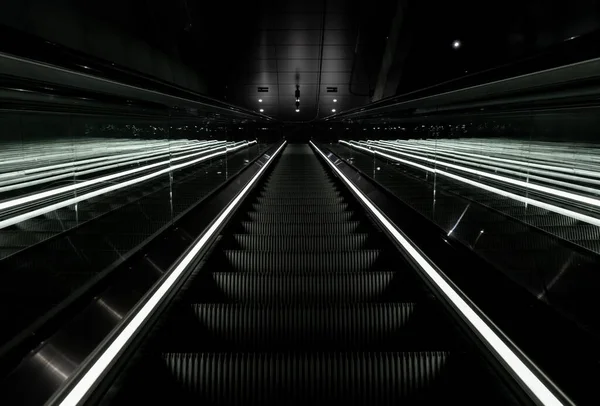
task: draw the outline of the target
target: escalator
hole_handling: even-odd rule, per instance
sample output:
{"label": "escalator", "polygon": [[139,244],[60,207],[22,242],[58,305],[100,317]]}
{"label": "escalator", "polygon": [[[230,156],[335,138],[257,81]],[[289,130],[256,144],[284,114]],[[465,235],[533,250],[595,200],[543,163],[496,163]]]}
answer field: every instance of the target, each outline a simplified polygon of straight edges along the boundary
{"label": "escalator", "polygon": [[[47,324],[48,314],[55,309],[64,310],[64,304],[81,295],[107,273],[113,270],[157,232],[171,224],[178,217],[208,196],[229,178],[245,168],[251,160],[260,154],[264,146],[256,144],[233,152],[226,158],[216,158],[182,168],[174,172],[172,178],[166,175],[88,199],[76,205],[63,208],[22,222],[0,230],[0,251],[13,250],[12,255],[0,260],[0,267],[4,280],[0,292],[2,296],[0,302],[6,309],[16,306],[17,315],[8,311],[0,313],[0,357],[24,340],[31,340],[36,347],[41,339],[37,330]],[[25,353],[30,350],[30,346],[26,346]]]}
{"label": "escalator", "polygon": [[308,145],[292,144],[286,147],[276,162],[240,208],[174,301],[106,391],[93,403],[111,405],[151,402],[155,404],[318,404],[344,402],[348,404],[435,404],[442,403],[501,405],[519,403],[438,301],[428,290],[401,255],[340,182],[325,167]]}
{"label": "escalator", "polygon": [[594,251],[599,242],[597,227],[557,213],[470,185],[442,176],[434,176],[427,172],[404,164],[371,156],[363,151],[356,153],[348,146],[338,144],[331,147],[334,152],[367,174],[396,197],[421,215],[439,226],[442,231],[457,240],[495,266],[538,299],[558,310],[566,317],[597,337],[600,333],[600,324],[595,311],[596,306],[594,288],[600,283],[600,279],[597,269],[600,263],[600,257]]}

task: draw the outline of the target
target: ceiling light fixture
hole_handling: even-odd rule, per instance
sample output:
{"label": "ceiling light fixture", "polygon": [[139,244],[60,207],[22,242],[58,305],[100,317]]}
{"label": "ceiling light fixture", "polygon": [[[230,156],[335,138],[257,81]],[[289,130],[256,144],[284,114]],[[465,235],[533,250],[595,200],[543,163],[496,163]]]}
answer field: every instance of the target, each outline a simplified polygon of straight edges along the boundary
{"label": "ceiling light fixture", "polygon": [[333,102],[336,103],[337,101],[337,99],[333,99]]}
{"label": "ceiling light fixture", "polygon": [[259,111],[262,113],[263,111],[264,113],[264,109],[261,108]]}
{"label": "ceiling light fixture", "polygon": [[334,113],[336,112],[336,109],[334,109],[330,110]]}
{"label": "ceiling light fixture", "polygon": [[258,99],[258,102],[261,103],[264,101],[262,99]]}
{"label": "ceiling light fixture", "polygon": [[300,112],[300,109],[298,108],[294,111],[299,112]]}

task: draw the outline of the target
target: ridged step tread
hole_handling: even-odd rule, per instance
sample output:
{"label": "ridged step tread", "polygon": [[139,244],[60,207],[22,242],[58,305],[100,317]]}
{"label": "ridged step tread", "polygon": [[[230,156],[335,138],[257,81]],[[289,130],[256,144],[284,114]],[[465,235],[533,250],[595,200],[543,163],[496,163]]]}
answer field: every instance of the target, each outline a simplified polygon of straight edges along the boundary
{"label": "ridged step tread", "polygon": [[265,348],[270,352],[274,349],[301,348],[311,349],[315,346],[347,350],[352,349],[362,349],[366,345],[374,345],[391,338],[398,338],[413,316],[415,303],[359,303],[357,304],[335,304],[325,306],[321,304],[272,305],[250,304],[196,304],[191,307],[201,323],[220,341],[243,346],[253,350]]}
{"label": "ridged step tread", "polygon": [[369,302],[380,301],[394,279],[396,273],[388,271],[352,272],[318,272],[284,272],[276,273],[265,271],[248,273],[215,272],[211,275],[220,292],[229,300],[233,302],[274,304],[307,303],[324,303]]}
{"label": "ridged step tread", "polygon": [[309,222],[318,223],[342,223],[351,220],[354,215],[354,211],[349,211],[334,213],[282,213],[256,212],[252,211],[247,213],[248,217],[253,221],[277,223],[283,222],[284,223],[305,223]]}
{"label": "ridged step tread", "polygon": [[449,352],[412,352],[360,353],[167,353],[162,356],[168,368],[185,389],[210,404],[231,405],[235,404],[262,405],[338,404],[342,403],[368,405],[402,404],[421,392],[426,394],[448,364]]}
{"label": "ridged step tread", "polygon": [[356,232],[360,225],[360,221],[351,221],[343,223],[314,223],[296,224],[274,223],[262,223],[247,221],[241,223],[242,227],[246,233],[272,235],[301,235],[305,236],[320,235],[347,234]]}
{"label": "ridged step tread", "polygon": [[316,191],[303,190],[302,193],[294,192],[289,192],[279,191],[271,189],[265,190],[260,190],[258,197],[269,197],[291,199],[295,199],[301,196],[304,198],[321,198],[325,197],[330,198],[335,198],[341,196],[341,192],[337,191],[328,191],[324,190]]}
{"label": "ridged step tread", "polygon": [[322,192],[335,192],[339,190],[336,186],[326,187],[320,185],[310,184],[301,184],[297,183],[295,184],[285,185],[281,185],[269,187],[269,185],[263,185],[263,190],[268,191],[276,191],[279,193],[292,193],[296,194],[301,195],[305,192],[311,192],[315,193]]}
{"label": "ridged step tread", "polygon": [[310,238],[306,238],[303,236],[274,236],[239,234],[235,234],[234,239],[239,244],[241,249],[246,250],[294,251],[327,251],[340,250],[345,251],[362,249],[368,239],[369,235],[365,233],[363,234],[356,234],[325,236],[317,236]]}
{"label": "ridged step tread", "polygon": [[345,199],[342,197],[337,197],[333,198],[327,197],[315,198],[305,197],[301,195],[297,197],[257,197],[256,200],[258,204],[275,205],[301,204],[312,205],[333,205],[343,203]]}
{"label": "ridged step tread", "polygon": [[348,203],[339,203],[331,205],[303,205],[300,200],[297,204],[279,204],[275,205],[261,204],[254,203],[252,206],[253,210],[257,212],[286,213],[331,213],[342,212],[348,210]]}
{"label": "ridged step tread", "polygon": [[309,270],[316,271],[339,271],[357,272],[370,270],[380,255],[381,251],[377,250],[333,251],[316,253],[308,252],[278,252],[235,250],[223,250],[233,270],[240,272],[251,272],[261,270],[286,271],[292,272]]}

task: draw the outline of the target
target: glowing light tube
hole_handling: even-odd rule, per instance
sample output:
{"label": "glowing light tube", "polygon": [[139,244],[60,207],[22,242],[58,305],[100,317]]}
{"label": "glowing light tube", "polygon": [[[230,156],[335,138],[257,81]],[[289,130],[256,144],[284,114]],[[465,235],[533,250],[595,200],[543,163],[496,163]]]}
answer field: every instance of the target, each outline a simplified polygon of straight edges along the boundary
{"label": "glowing light tube", "polygon": [[[482,339],[498,359],[502,361],[516,379],[543,405],[552,406],[565,405],[557,397],[522,359],[524,355],[519,356],[516,351],[521,351],[511,349],[500,335],[475,311],[474,304],[467,302],[459,292],[457,288],[443,277],[440,270],[436,269],[409,239],[393,224],[387,218],[327,157],[311,140],[312,146],[324,159],[340,178],[355,194],[372,215],[374,215],[406,252],[418,265],[423,274],[433,283],[452,305],[457,312]],[[540,375],[540,371],[535,371]]]}
{"label": "glowing light tube", "polygon": [[121,351],[130,341],[143,324],[154,312],[157,307],[184,273],[200,251],[220,227],[237,205],[242,200],[286,144],[284,142],[221,213],[213,223],[195,243],[187,254],[160,284],[152,295],[130,319],[122,330],[100,355],[59,404],[61,406],[75,406],[81,404],[90,390]]}
{"label": "glowing light tube", "polygon": [[[72,164],[61,164],[62,168],[58,169],[46,170],[50,167],[35,168],[35,170],[28,170],[3,174],[6,177],[13,178],[0,183],[0,193],[51,182],[58,180],[71,178],[74,176],[83,176],[98,172],[109,170],[138,163],[141,161],[149,161],[176,156],[191,151],[189,147],[183,151],[176,152],[144,153],[131,154],[131,156],[123,157],[124,154],[94,159],[95,162],[82,165],[76,162]],[[198,152],[205,150],[216,145],[225,146],[225,141],[221,144],[200,145],[193,148],[193,151]],[[4,177],[0,174],[0,178]]]}
{"label": "glowing light tube", "polygon": [[534,199],[526,197],[477,181],[455,174],[446,171],[420,164],[404,159],[376,150],[371,150],[365,147],[355,144],[351,144],[342,140],[339,142],[354,148],[366,151],[372,154],[380,155],[388,159],[395,161],[427,171],[445,176],[464,183],[519,201],[524,203],[529,204],[591,224],[600,226],[600,219],[558,206],[547,203]]}
{"label": "glowing light tube", "polygon": [[222,147],[194,153],[181,157],[174,158],[170,160],[166,160],[151,164],[146,165],[125,171],[119,172],[112,174],[69,185],[26,196],[5,201],[0,203],[0,210],[5,210],[17,206],[64,193],[91,186],[101,183],[128,176],[154,168],[165,165],[168,165],[170,162],[184,159],[188,159],[199,155],[216,151]]}
{"label": "glowing light tube", "polygon": [[[171,165],[167,167],[154,172],[118,183],[109,186],[49,205],[44,206],[0,221],[0,229],[19,223],[23,221],[67,206],[104,194],[152,179],[167,173],[171,171],[180,169],[239,149],[257,142],[252,141],[238,145],[226,151],[221,148],[216,148],[223,150],[175,165]],[[102,178],[92,180],[93,184],[125,176],[139,172],[144,168],[149,169],[166,164],[161,162],[132,170],[106,176]],[[3,203],[4,205],[19,200],[21,204],[41,199],[40,195],[46,197],[72,190],[73,186],[77,185],[70,185],[68,190],[63,190],[56,193],[56,189],[38,194],[16,199]],[[77,184],[81,186],[84,182]],[[65,189],[68,187],[58,188]],[[14,204],[9,207],[15,206]]]}
{"label": "glowing light tube", "polygon": [[525,188],[527,188],[551,195],[584,203],[594,206],[600,207],[600,200],[582,195],[537,184],[507,177],[455,164],[438,159],[429,158],[406,152],[397,151],[387,148],[375,145],[371,145],[372,148],[376,148],[387,152],[391,152],[415,159],[457,170],[463,172]]}

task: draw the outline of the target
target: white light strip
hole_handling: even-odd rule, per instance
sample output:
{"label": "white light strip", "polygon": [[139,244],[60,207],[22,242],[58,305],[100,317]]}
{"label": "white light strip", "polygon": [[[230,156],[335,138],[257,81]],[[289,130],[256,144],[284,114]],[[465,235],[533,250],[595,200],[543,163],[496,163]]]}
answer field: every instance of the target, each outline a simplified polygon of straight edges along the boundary
{"label": "white light strip", "polygon": [[553,393],[502,339],[494,331],[461,296],[440,274],[407,238],[402,235],[399,231],[367,197],[321,152],[311,140],[311,144],[343,181],[356,195],[368,209],[390,233],[397,242],[401,245],[427,276],[439,289],[446,297],[456,310],[484,340],[492,351],[499,357],[525,387],[544,405],[564,405]]}
{"label": "white light strip", "polygon": [[[479,158],[468,157],[461,153],[457,152],[445,153],[443,148],[439,147],[435,149],[422,146],[417,147],[404,145],[397,143],[374,141],[373,143],[379,145],[385,145],[394,150],[410,150],[420,155],[449,155],[444,158],[459,161],[464,164],[519,177],[526,177],[531,180],[536,180],[559,186],[578,190],[586,193],[597,194],[597,185],[600,185],[600,171],[586,171],[588,174],[579,176],[559,171],[560,167],[555,167],[551,170],[539,169],[524,165],[519,160],[503,160],[510,163],[494,163],[495,166],[489,165],[492,157],[485,155],[479,155]],[[581,186],[576,183],[585,183],[596,185],[596,187]],[[568,180],[569,182],[554,179],[556,178]],[[576,173],[577,170],[573,169],[568,172]],[[477,154],[469,154],[467,155],[478,156]],[[431,153],[426,152],[430,149]],[[593,178],[586,177],[591,175]],[[537,176],[537,174],[546,176]]]}
{"label": "white light strip", "polygon": [[372,154],[380,155],[389,159],[422,169],[431,172],[445,176],[476,187],[482,189],[528,204],[529,204],[594,225],[600,226],[600,219],[574,211],[526,197],[475,181],[467,178],[438,169],[419,164],[378,151],[369,149],[355,144],[351,144],[340,139],[340,143],[345,144],[358,149],[364,150]]}
{"label": "white light strip", "polygon": [[106,182],[116,179],[128,176],[154,168],[161,166],[167,165],[172,161],[192,158],[192,157],[216,151],[223,148],[223,146],[218,147],[193,153],[180,157],[174,158],[128,170],[92,179],[78,183],[73,184],[18,198],[10,200],[0,203],[0,210],[3,210],[49,197]]}
{"label": "white light strip", "polygon": [[506,183],[525,188],[531,189],[558,197],[568,199],[598,207],[600,207],[600,200],[593,198],[577,194],[540,185],[490,173],[454,164],[438,159],[433,159],[413,154],[371,144],[372,148],[376,148],[387,152],[391,152],[437,165],[440,165],[460,171]]}
{"label": "white light strip", "polygon": [[148,300],[131,319],[123,329],[98,358],[60,403],[60,406],[75,406],[79,404],[119,353],[129,342],[140,327],[153,312],[162,299],[171,289],[207,242],[219,228],[228,216],[232,212],[276,156],[287,143],[283,143],[223,211],[182,260],[160,285]]}
{"label": "white light strip", "polygon": [[[83,165],[98,164],[108,161],[111,162],[115,160],[122,161],[120,160],[135,159],[141,157],[163,156],[174,152],[178,154],[190,149],[206,148],[211,145],[226,143],[223,141],[204,141],[188,142],[187,144],[171,146],[166,141],[162,143],[155,145],[154,144],[142,145],[137,148],[137,151],[124,153],[120,150],[110,151],[112,148],[106,146],[101,143],[96,143],[87,147],[93,151],[103,152],[103,156],[97,156],[93,158],[89,158],[53,164],[41,167],[36,167],[17,170],[0,174],[0,179],[4,179],[14,177],[20,177],[34,174],[40,172],[47,172],[59,169],[70,170],[74,167],[78,168]],[[64,158],[70,158],[77,157],[81,151],[75,151],[65,154]],[[47,156],[41,155],[33,155],[40,160],[45,160]]]}
{"label": "white light strip", "polygon": [[[600,172],[581,169],[575,167],[579,162],[574,161],[564,162],[564,159],[559,163],[553,165],[545,164],[540,164],[530,161],[523,160],[522,150],[518,151],[522,154],[513,153],[509,154],[505,151],[495,151],[491,146],[485,145],[485,153],[494,152],[498,154],[507,154],[515,157],[514,159],[500,158],[489,155],[472,153],[474,151],[483,150],[482,145],[463,149],[471,152],[461,152],[458,147],[438,140],[438,145],[434,144],[421,142],[395,141],[387,141],[381,140],[376,142],[391,146],[398,148],[408,149],[421,152],[428,151],[438,154],[451,155],[454,159],[458,155],[466,157],[472,157],[473,160],[484,162],[495,161],[501,163],[505,163],[522,168],[524,170],[529,170],[536,168],[559,172],[584,176],[600,177]],[[567,166],[558,166],[561,163]],[[426,145],[435,145],[430,147]],[[560,159],[558,156],[554,158]]]}
{"label": "white light strip", "polygon": [[[57,170],[46,171],[38,170],[30,174],[31,170],[21,171],[17,178],[14,171],[8,175],[14,178],[0,183],[0,185],[8,185],[0,187],[0,193],[40,184],[47,183],[66,178],[72,178],[75,176],[82,176],[130,165],[154,161],[158,159],[171,158],[171,161],[177,159],[171,157],[185,153],[190,154],[189,148],[186,152],[169,152],[169,151],[158,153],[136,153],[134,156],[122,158],[123,154],[105,157],[100,161],[80,166],[75,162],[67,167]],[[194,147],[193,151],[198,152],[207,150],[211,145],[214,149],[215,144]],[[222,144],[216,144],[220,147],[225,146],[225,142]],[[19,183],[14,182],[19,181]]]}
{"label": "white light strip", "polygon": [[122,182],[106,187],[69,199],[50,205],[49,205],[0,221],[0,229],[19,223],[26,220],[67,206],[104,194],[154,178],[178,169],[193,165],[211,158],[216,157],[252,144],[257,141],[251,141],[246,144],[239,145],[226,151],[225,150],[201,157],[194,160],[171,166],[149,174]]}

